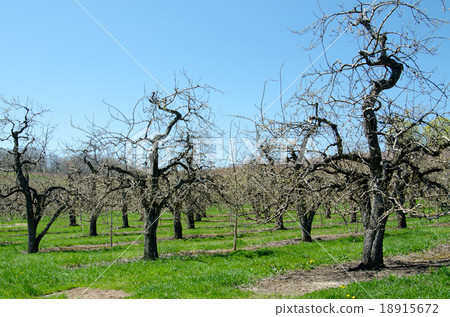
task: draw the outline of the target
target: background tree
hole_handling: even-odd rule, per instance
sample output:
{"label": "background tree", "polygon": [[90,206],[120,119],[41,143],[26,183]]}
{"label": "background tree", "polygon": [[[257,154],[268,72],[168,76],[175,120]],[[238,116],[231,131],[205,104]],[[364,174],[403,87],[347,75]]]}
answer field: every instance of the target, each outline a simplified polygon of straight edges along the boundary
{"label": "background tree", "polygon": [[[38,253],[40,242],[56,219],[67,207],[64,196],[66,189],[60,179],[40,179],[31,175],[35,167],[39,170],[40,164],[45,156],[45,152],[50,133],[50,127],[39,120],[46,111],[42,110],[35,111],[30,104],[23,105],[18,99],[6,100],[1,97],[0,140],[1,151],[10,157],[2,162],[1,170],[5,172],[12,172],[15,178],[15,182],[9,182],[13,186],[0,193],[1,197],[8,199],[19,193],[23,198],[23,205],[26,212],[28,235],[28,253]],[[39,234],[37,229],[47,210],[53,210],[53,215]]]}

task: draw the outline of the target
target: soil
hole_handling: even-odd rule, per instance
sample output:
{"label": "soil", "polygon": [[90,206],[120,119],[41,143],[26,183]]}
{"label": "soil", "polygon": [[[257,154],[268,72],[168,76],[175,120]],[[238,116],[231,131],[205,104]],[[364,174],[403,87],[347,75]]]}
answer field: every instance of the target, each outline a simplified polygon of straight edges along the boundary
{"label": "soil", "polygon": [[[82,251],[90,251],[107,249],[111,247],[109,243],[105,244],[93,244],[77,245],[58,247],[44,248],[39,251],[40,253],[55,252],[61,252]],[[129,242],[113,243],[113,246],[134,245],[136,245],[140,243],[140,241],[137,241],[133,242]]]}
{"label": "soil", "polygon": [[47,295],[46,297],[53,296],[65,295],[69,299],[121,299],[132,295],[120,290],[109,289],[103,290],[105,289],[99,289],[77,288],[72,289]]}
{"label": "soil", "polygon": [[[89,251],[106,249],[111,247],[109,243],[104,244],[88,244],[67,246],[59,247],[43,248],[39,251],[42,253],[51,252],[84,251]],[[247,247],[239,248],[239,250],[257,250],[266,247],[277,247],[302,243],[300,238],[293,238],[284,240],[267,242],[263,245],[255,245]],[[166,257],[174,255],[194,255],[206,253],[207,254],[224,254],[232,252],[234,251],[230,249],[216,249],[212,250],[203,250],[180,252],[163,255],[163,257]],[[357,236],[362,234],[334,234],[332,235],[318,235],[314,236],[314,239],[320,241],[332,240],[344,237]],[[201,238],[207,238],[232,235],[228,233],[221,234],[203,234],[185,235],[184,239]],[[113,246],[136,245],[143,242],[139,240],[140,241],[127,242],[113,243]],[[158,241],[172,240],[175,238],[169,237],[158,238]]]}
{"label": "soil", "polygon": [[375,279],[379,279],[387,277],[391,275],[402,276],[406,276],[424,273],[429,273],[431,268],[437,268],[450,265],[450,244],[446,244],[432,250],[406,255],[396,256],[385,258],[385,262],[386,268],[373,271],[357,271],[349,272],[348,269],[353,268],[359,263],[355,262],[347,263],[339,265],[320,266],[308,271],[303,270],[291,272],[271,278],[261,279],[256,285],[245,289],[255,292],[255,297],[266,297],[271,295],[294,296],[300,296],[318,290],[336,287],[352,283],[356,281],[360,282]]}

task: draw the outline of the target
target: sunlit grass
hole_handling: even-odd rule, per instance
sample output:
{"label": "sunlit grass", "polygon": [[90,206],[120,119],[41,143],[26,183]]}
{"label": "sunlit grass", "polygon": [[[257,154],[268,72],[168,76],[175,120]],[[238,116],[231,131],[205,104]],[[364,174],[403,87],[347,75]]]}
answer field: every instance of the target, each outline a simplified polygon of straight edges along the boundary
{"label": "sunlit grass", "polygon": [[[160,259],[152,262],[142,261],[143,247],[142,225],[137,214],[130,214],[131,228],[121,228],[120,213],[115,212],[113,226],[113,247],[109,247],[110,239],[109,216],[99,218],[99,237],[88,237],[88,223],[69,228],[67,217],[60,217],[41,243],[41,254],[26,254],[26,226],[23,219],[0,221],[0,298],[33,298],[76,287],[89,287],[122,289],[136,298],[246,298],[255,296],[251,292],[242,290],[242,286],[250,285],[261,278],[301,269],[310,269],[316,266],[335,263],[330,254],[340,262],[358,260],[361,254],[363,238],[359,235],[362,231],[361,224],[345,224],[340,216],[333,215],[332,219],[316,217],[312,236],[324,236],[329,237],[312,243],[300,243],[300,231],[297,224],[285,217],[287,226],[294,229],[272,231],[274,223],[256,225],[243,217],[239,222],[237,251],[232,252],[233,239],[229,220],[226,216],[210,218],[221,221],[204,221],[196,223],[196,229],[182,231],[186,237],[197,236],[180,240],[171,239],[173,233],[171,215],[166,213],[158,231]],[[450,230],[448,226],[436,226],[437,222],[420,219],[408,219],[409,229],[396,230],[394,218],[389,223],[385,241],[385,255],[405,254],[416,251],[430,249],[442,243],[448,243]],[[75,247],[71,250],[47,252],[58,247]],[[98,249],[83,250],[83,246],[98,245]],[[279,246],[275,242],[288,240],[289,245]],[[440,297],[442,292],[437,290],[429,296]],[[219,254],[201,253],[218,249]],[[379,297],[389,297],[394,295],[384,292]],[[439,222],[448,221],[448,217]],[[361,296],[355,291],[355,296]],[[221,214],[212,212],[216,216]]]}

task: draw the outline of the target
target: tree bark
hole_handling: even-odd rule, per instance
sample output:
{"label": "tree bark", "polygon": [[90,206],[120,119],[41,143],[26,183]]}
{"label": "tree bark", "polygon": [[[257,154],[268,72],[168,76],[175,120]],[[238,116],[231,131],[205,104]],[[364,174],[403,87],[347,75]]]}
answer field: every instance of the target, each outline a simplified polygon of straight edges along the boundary
{"label": "tree bark", "polygon": [[331,206],[327,205],[325,208],[326,212],[325,217],[327,219],[331,219],[332,210]]}
{"label": "tree bark", "polygon": [[195,217],[194,218],[195,222],[199,222],[202,221],[202,216],[200,211],[198,211],[194,213]]}
{"label": "tree bark", "polygon": [[385,209],[383,197],[379,189],[374,188],[370,197],[370,205],[362,212],[363,218],[362,220],[364,228],[364,244],[361,264],[357,266],[354,270],[372,270],[384,267],[383,256],[383,243],[385,231],[385,227],[387,220],[387,216],[384,215]]}
{"label": "tree bark", "polygon": [[182,229],[181,214],[181,208],[180,210],[179,206],[175,206],[174,211],[173,209],[174,223],[174,238],[177,239],[183,239]]}
{"label": "tree bark", "polygon": [[157,244],[157,237],[156,232],[157,234],[158,221],[160,213],[160,207],[155,204],[150,207],[150,209],[146,210],[145,220],[144,235],[144,259],[149,260],[154,260],[159,257],[158,253]]}
{"label": "tree bark", "polygon": [[401,229],[407,228],[406,215],[402,210],[398,210],[397,213],[397,226],[400,230]]}
{"label": "tree bark", "polygon": [[298,216],[301,227],[302,241],[305,242],[312,242],[312,238],[311,233],[312,229],[312,225],[315,214],[315,209],[312,209],[308,211],[305,203],[304,202],[300,202],[297,206],[297,216]]}
{"label": "tree bark", "polygon": [[75,211],[72,209],[70,209],[69,214],[69,226],[77,226],[77,221]]}
{"label": "tree bark", "polygon": [[39,242],[37,239],[37,228],[38,222],[34,214],[34,209],[31,196],[31,193],[26,193],[25,196],[26,203],[27,219],[27,223],[28,245],[28,253],[37,253],[39,248]]}
{"label": "tree bark", "polygon": [[39,250],[39,242],[40,242],[37,238],[37,234],[36,230],[37,225],[33,219],[32,221],[28,221],[28,248],[27,252],[30,253],[37,253]]}
{"label": "tree bark", "polygon": [[350,223],[356,223],[357,221],[357,213],[356,211],[352,211],[350,215],[351,215]]}
{"label": "tree bark", "polygon": [[[399,205],[400,203],[401,207],[406,207],[405,205],[406,201],[405,194],[406,187],[404,183],[400,183],[400,182],[399,178],[402,176],[398,175],[397,179],[395,180],[394,187],[394,191],[393,195],[398,197]],[[407,228],[406,217],[406,216],[403,210],[399,209],[396,213],[397,213],[397,226],[400,230],[401,229]]]}
{"label": "tree bark", "polygon": [[[395,86],[398,81],[403,70],[403,65],[392,58],[386,56],[385,46],[387,38],[385,34],[373,34],[374,39],[379,41],[381,51],[379,59],[374,63],[362,52],[361,53],[366,60],[369,66],[383,66],[390,69],[390,78],[372,81],[372,87],[369,94],[365,96],[362,108],[362,112],[364,133],[366,137],[369,153],[368,161],[369,165],[371,178],[369,183],[370,207],[364,209],[363,214],[364,238],[364,244],[361,264],[356,269],[366,269],[371,270],[383,267],[383,242],[387,218],[384,214],[386,210],[383,193],[387,193],[386,178],[386,172],[383,167],[383,161],[381,148],[379,142],[378,120],[376,114],[378,99],[382,91],[390,89]],[[370,21],[361,20],[361,22],[368,31],[372,31]]]}
{"label": "tree bark", "polygon": [[90,218],[89,231],[89,236],[97,236],[98,234],[97,230],[97,226],[98,214],[94,213]]}
{"label": "tree bark", "polygon": [[28,253],[38,253],[38,248],[39,242],[36,237],[37,226],[40,220],[36,219],[33,203],[33,199],[30,188],[28,178],[29,177],[24,174],[23,167],[21,160],[21,155],[19,151],[19,146],[20,132],[13,132],[12,134],[14,142],[13,154],[14,158],[14,169],[18,183],[25,197],[25,202],[27,221],[28,247]]}
{"label": "tree bark", "polygon": [[188,229],[195,229],[195,221],[194,212],[191,206],[188,206],[187,215],[187,219]]}
{"label": "tree bark", "polygon": [[126,202],[123,202],[121,211],[122,217],[122,228],[128,228],[130,227],[129,223],[128,214],[128,206]]}

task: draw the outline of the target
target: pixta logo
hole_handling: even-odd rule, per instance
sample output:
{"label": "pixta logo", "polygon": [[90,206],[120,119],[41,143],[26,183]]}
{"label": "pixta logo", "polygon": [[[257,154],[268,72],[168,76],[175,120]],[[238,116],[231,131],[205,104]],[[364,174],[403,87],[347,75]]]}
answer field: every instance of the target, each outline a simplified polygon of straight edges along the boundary
{"label": "pixta logo", "polygon": [[[192,156],[196,163],[220,166],[229,166],[235,164],[243,164],[252,161],[263,163],[272,160],[276,162],[285,162],[294,150],[296,154],[298,162],[302,160],[305,152],[305,147],[297,139],[291,138],[257,140],[245,137],[239,138],[211,137],[196,138],[192,137],[190,141],[192,145]],[[182,153],[185,149],[186,142],[182,142],[183,140],[168,137],[164,138],[157,132],[150,134],[144,128],[126,141],[126,161],[129,166],[141,169],[150,169],[157,155],[159,165],[168,163]]]}

